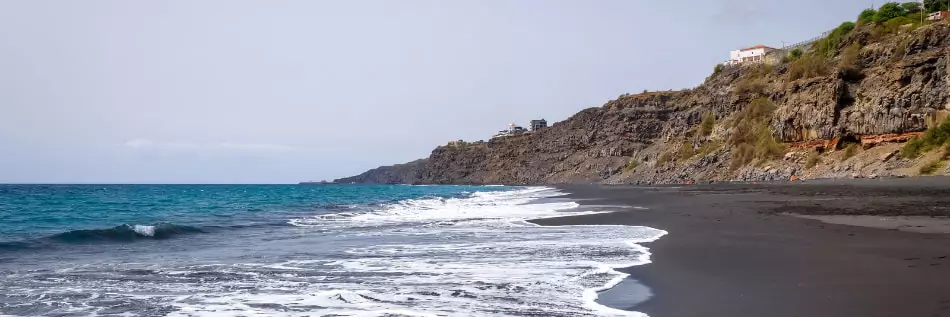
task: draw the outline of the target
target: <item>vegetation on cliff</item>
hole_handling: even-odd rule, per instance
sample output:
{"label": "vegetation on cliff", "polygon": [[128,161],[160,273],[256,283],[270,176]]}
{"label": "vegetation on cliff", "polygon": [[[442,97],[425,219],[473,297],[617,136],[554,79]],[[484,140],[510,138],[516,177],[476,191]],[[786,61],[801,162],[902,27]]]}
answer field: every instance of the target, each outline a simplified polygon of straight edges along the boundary
{"label": "vegetation on cliff", "polygon": [[937,11],[950,10],[950,4],[945,0],[925,0],[923,1],[926,11],[931,12]]}
{"label": "vegetation on cliff", "polygon": [[757,98],[742,110],[734,120],[731,136],[729,142],[732,146],[732,162],[729,168],[733,170],[756,161],[761,162],[780,158],[784,153],[784,148],[774,138],[769,127],[769,121],[775,109],[774,103],[766,98]]}
{"label": "vegetation on cliff", "polygon": [[376,170],[341,181],[419,183],[527,184],[576,183],[676,183],[688,180],[753,180],[788,179],[792,176],[817,177],[849,177],[855,175],[914,175],[927,157],[921,154],[945,145],[950,137],[950,126],[939,125],[912,142],[898,156],[899,143],[861,149],[858,142],[863,136],[894,135],[927,130],[938,113],[945,112],[948,99],[948,57],[945,52],[950,48],[950,23],[921,21],[920,17],[935,6],[929,2],[923,11],[913,5],[891,4],[862,12],[856,22],[845,22],[807,49],[790,51],[781,62],[771,65],[717,66],[703,84],[688,90],[624,95],[599,107],[586,109],[546,129],[521,136],[456,147],[438,147],[421,163]]}
{"label": "vegetation on cliff", "polygon": [[900,153],[904,158],[914,158],[918,157],[922,154],[938,148],[947,144],[950,139],[950,119],[949,119],[936,126],[929,129],[920,137],[915,138],[905,144]]}
{"label": "vegetation on cliff", "polygon": [[804,166],[807,170],[815,166],[820,163],[821,163],[820,153],[816,151],[811,151],[808,156],[806,160],[806,162]]}

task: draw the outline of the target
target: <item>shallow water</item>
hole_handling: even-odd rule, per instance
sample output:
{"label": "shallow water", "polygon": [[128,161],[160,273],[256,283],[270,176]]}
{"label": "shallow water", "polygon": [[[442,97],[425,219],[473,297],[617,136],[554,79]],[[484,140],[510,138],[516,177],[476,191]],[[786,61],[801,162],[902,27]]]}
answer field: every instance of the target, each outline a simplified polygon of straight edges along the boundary
{"label": "shallow water", "polygon": [[637,316],[642,314],[603,307],[595,302],[597,292],[613,286],[626,276],[612,269],[649,262],[649,251],[635,243],[656,240],[665,232],[645,227],[605,226],[540,227],[523,220],[583,213],[576,203],[556,197],[562,194],[550,188],[437,186],[180,186],[84,186],[62,188],[0,187],[0,314],[29,316],[114,315],[143,316],[555,316]]}

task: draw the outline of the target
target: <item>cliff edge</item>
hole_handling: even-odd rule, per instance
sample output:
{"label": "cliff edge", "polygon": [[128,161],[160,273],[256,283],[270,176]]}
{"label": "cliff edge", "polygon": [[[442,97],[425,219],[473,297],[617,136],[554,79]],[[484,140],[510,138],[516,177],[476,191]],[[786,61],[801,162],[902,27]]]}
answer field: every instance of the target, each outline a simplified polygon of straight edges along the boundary
{"label": "cliff edge", "polygon": [[406,164],[381,167],[353,177],[335,180],[340,183],[475,184],[651,183],[671,183],[732,180],[745,181],[787,180],[797,178],[877,177],[948,173],[942,161],[949,155],[926,150],[939,148],[943,141],[932,141],[921,151],[899,151],[909,139],[920,145],[928,129],[938,129],[948,114],[948,57],[950,42],[950,23],[906,24],[870,23],[844,24],[805,51],[789,52],[781,62],[719,66],[701,85],[689,90],[624,95],[597,108],[585,109],[563,121],[539,131],[478,142],[437,147],[428,158]]}

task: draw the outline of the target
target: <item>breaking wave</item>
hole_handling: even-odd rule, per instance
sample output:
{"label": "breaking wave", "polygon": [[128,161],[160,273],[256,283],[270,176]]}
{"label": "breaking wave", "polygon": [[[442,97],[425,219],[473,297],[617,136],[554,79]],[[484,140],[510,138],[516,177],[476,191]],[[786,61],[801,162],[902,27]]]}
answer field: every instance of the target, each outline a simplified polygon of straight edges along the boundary
{"label": "breaking wave", "polygon": [[[504,191],[479,191],[457,196],[429,196],[383,203],[369,196],[365,204],[317,206],[315,211],[285,218],[271,216],[264,225],[285,227],[260,230],[238,230],[246,227],[185,226],[167,223],[148,225],[128,224],[106,229],[73,230],[44,238],[40,241],[59,245],[112,243],[167,239],[202,234],[183,243],[132,244],[121,247],[123,253],[162,252],[160,257],[108,257],[88,259],[83,263],[59,262],[55,270],[0,270],[0,288],[19,297],[7,304],[0,295],[0,315],[74,315],[259,316],[447,316],[451,317],[528,316],[572,317],[615,316],[644,317],[641,313],[610,308],[596,302],[600,292],[612,288],[628,276],[617,269],[651,262],[649,249],[641,245],[666,235],[666,231],[637,226],[541,226],[528,221],[532,219],[599,213],[582,209],[554,188],[520,187]],[[7,248],[31,247],[9,242]],[[53,307],[44,304],[53,301],[63,304]]]}
{"label": "breaking wave", "polygon": [[159,223],[150,225],[139,225],[125,224],[106,229],[85,229],[68,231],[36,239],[17,241],[0,242],[0,251],[15,251],[47,248],[60,244],[81,244],[134,242],[140,240],[161,240],[170,239],[184,235],[208,233],[218,227],[207,227],[203,228],[167,223]]}
{"label": "breaking wave", "polygon": [[195,227],[165,223],[150,225],[135,225],[125,224],[107,229],[74,230],[53,235],[48,238],[49,240],[67,243],[81,243],[111,241],[133,241],[141,239],[168,239],[176,236],[188,234],[206,233],[208,231]]}

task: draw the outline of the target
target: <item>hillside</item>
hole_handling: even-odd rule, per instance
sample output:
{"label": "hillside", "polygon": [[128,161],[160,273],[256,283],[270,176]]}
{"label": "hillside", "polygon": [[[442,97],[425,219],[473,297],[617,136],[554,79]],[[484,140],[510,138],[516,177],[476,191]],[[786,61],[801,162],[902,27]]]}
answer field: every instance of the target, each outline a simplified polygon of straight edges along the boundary
{"label": "hillside", "polygon": [[[719,66],[701,85],[689,90],[625,95],[596,108],[586,109],[541,131],[483,142],[437,147],[426,160],[375,169],[360,175],[336,181],[346,183],[519,184],[601,183],[679,183],[684,181],[765,180],[787,180],[793,177],[810,178],[869,177],[948,173],[942,161],[948,157],[940,150],[947,139],[937,127],[947,117],[948,79],[948,48],[950,44],[950,23],[922,24],[907,16],[881,22],[865,21],[843,25],[804,52],[794,52],[776,65]],[[914,150],[898,153],[906,141],[916,136]],[[925,136],[915,133],[935,129]]]}

